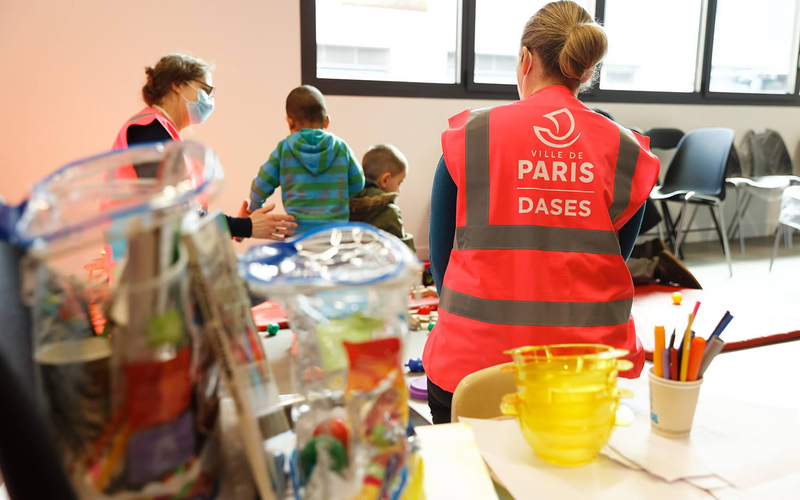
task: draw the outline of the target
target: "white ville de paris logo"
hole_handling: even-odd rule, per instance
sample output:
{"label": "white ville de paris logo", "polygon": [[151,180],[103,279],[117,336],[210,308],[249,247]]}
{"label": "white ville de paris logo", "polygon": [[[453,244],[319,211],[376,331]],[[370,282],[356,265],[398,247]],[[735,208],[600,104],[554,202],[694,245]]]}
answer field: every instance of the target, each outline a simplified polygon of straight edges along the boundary
{"label": "white ville de paris logo", "polygon": [[[569,142],[564,143],[571,135],[574,131],[575,127],[575,120],[570,112],[567,108],[563,108],[544,115],[542,116],[552,121],[555,126],[555,133],[549,128],[534,126],[534,131],[539,140],[546,145],[555,148],[564,148],[570,146],[582,135],[579,133]],[[556,117],[563,113],[568,117],[570,126],[568,131],[563,135],[557,135],[560,131],[560,126]],[[546,139],[544,135],[549,136],[550,140]]]}

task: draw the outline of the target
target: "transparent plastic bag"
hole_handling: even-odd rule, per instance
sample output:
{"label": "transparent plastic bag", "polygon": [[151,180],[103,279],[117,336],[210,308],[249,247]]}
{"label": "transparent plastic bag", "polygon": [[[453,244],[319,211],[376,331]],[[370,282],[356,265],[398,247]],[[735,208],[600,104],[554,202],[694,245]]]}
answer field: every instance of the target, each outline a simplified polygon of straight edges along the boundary
{"label": "transparent plastic bag", "polygon": [[248,252],[241,266],[252,293],[278,302],[286,313],[296,338],[296,354],[293,358],[293,385],[303,399],[292,408],[298,448],[291,466],[297,499],[369,499],[402,486],[400,476],[408,473],[405,461],[411,447],[407,438],[408,418],[407,395],[400,358],[403,339],[408,330],[408,290],[419,278],[422,267],[407,247],[395,237],[364,224],[345,224],[316,230],[290,242],[255,247]]}
{"label": "transparent plastic bag", "polygon": [[[200,499],[213,498],[218,471],[218,446],[213,437],[217,419],[217,379],[214,356],[202,338],[187,275],[188,252],[180,243],[179,222],[183,215],[194,211],[214,194],[223,175],[214,152],[194,142],[143,145],[72,163],[37,183],[15,229],[16,242],[28,250],[24,287],[33,312],[34,359],[46,420],[76,491],[81,499],[126,498],[146,499],[187,495]],[[123,166],[157,165],[156,178],[107,180],[110,172]]]}

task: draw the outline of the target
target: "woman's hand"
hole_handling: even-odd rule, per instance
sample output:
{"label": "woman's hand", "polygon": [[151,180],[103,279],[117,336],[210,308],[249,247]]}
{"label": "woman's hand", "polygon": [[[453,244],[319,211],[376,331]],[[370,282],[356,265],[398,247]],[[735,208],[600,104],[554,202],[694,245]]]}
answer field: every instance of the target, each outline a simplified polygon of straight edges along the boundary
{"label": "woman's hand", "polygon": [[248,208],[248,201],[244,200],[239,211],[238,217],[250,217],[252,224],[252,238],[277,240],[282,240],[294,234],[294,230],[297,226],[293,216],[284,214],[269,214],[276,206],[272,203],[251,212]]}

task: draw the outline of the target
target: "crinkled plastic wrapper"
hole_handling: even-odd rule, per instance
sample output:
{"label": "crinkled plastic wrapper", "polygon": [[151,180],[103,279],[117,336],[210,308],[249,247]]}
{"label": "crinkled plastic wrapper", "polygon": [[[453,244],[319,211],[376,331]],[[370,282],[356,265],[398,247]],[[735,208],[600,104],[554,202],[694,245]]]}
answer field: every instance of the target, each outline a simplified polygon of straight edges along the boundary
{"label": "crinkled plastic wrapper", "polygon": [[[41,399],[47,424],[80,500],[117,499],[215,498],[218,485],[219,456],[216,435],[219,376],[213,353],[204,340],[187,273],[188,252],[180,242],[179,223],[183,215],[197,210],[215,191],[222,174],[215,153],[196,143],[147,144],[70,164],[34,186],[32,196],[16,228],[17,243],[28,248],[28,261],[23,276],[24,295],[33,308],[34,356]],[[155,165],[156,178],[108,180],[110,171],[126,166]]]}
{"label": "crinkled plastic wrapper", "polygon": [[407,393],[402,370],[402,341],[408,330],[407,303],[410,287],[419,280],[422,265],[398,238],[361,223],[324,227],[294,240],[250,249],[241,266],[251,292],[265,299],[277,301],[285,311],[296,337],[293,361],[293,384],[301,399],[293,408],[297,447],[290,465],[296,499],[369,500],[381,498],[405,498],[412,471],[419,468],[411,459],[414,439],[409,427]]}

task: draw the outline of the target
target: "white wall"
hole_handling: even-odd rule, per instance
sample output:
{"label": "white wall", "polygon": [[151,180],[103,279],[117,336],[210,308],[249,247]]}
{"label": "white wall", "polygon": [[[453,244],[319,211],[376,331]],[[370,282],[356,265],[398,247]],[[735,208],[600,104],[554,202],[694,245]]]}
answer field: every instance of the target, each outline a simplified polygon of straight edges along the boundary
{"label": "white wall", "polygon": [[[142,108],[139,92],[144,80],[143,68],[169,51],[185,51],[216,63],[217,109],[208,122],[185,136],[203,142],[217,150],[226,169],[227,182],[215,205],[234,213],[240,199],[248,194],[250,180],[277,142],[287,134],[283,110],[286,93],[300,83],[299,1],[295,0],[237,0],[214,2],[207,0],[141,0],[134,5],[100,0],[55,1],[29,0],[25,2],[5,2],[0,9],[0,95],[4,101],[0,111],[0,194],[10,201],[19,201],[31,183],[67,161],[108,149],[124,120]],[[332,118],[331,130],[347,140],[359,156],[374,142],[392,142],[406,154],[412,167],[399,201],[409,231],[415,234],[422,257],[427,253],[427,223],[432,175],[440,154],[440,135],[448,117],[465,108],[490,105],[497,101],[329,96],[328,105]],[[800,139],[797,107],[601,104],[622,124],[644,128],[655,126],[689,129],[708,126],[731,127],[740,138],[749,128],[769,127],[781,132],[793,155]],[[756,202],[748,219],[748,234],[765,234],[774,227],[778,207]]]}

